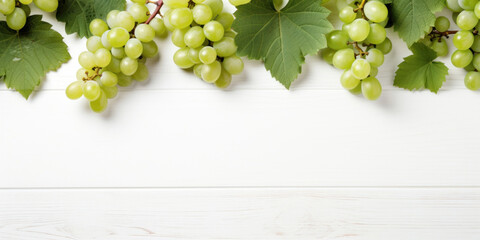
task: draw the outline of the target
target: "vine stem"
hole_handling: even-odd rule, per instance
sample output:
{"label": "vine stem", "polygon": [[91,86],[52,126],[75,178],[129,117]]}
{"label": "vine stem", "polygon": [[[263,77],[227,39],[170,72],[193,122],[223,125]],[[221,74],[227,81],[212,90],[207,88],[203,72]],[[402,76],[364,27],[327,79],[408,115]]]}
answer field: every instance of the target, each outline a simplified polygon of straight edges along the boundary
{"label": "vine stem", "polygon": [[163,4],[163,0],[159,0],[155,2],[150,0],[147,0],[147,3],[154,3],[158,6],[156,8],[152,13],[148,19],[145,23],[148,24],[151,22],[156,15],[160,15],[161,17],[160,9],[162,8]]}
{"label": "vine stem", "polygon": [[354,12],[358,12],[360,10],[364,11],[363,10],[365,3],[366,5],[367,0],[362,0],[361,4],[355,9],[354,8]]}
{"label": "vine stem", "polygon": [[358,55],[362,56],[367,55],[368,55],[368,52],[364,52],[362,48],[358,45],[358,42],[348,42],[348,44],[353,45],[357,50],[359,53]]}

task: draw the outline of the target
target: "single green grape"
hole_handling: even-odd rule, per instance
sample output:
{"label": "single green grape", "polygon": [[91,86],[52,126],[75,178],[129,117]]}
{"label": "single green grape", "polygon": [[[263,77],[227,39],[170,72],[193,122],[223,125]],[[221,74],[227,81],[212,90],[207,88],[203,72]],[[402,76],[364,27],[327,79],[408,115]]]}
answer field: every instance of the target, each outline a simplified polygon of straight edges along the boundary
{"label": "single green grape", "polygon": [[188,55],[189,49],[190,48],[182,48],[178,50],[177,50],[174,55],[173,58],[174,63],[179,67],[183,69],[185,69],[193,67],[194,63],[190,60]]}
{"label": "single green grape", "polygon": [[110,29],[109,28],[107,24],[107,23],[100,19],[95,19],[90,23],[89,28],[90,32],[94,35],[99,37],[103,35],[103,33]]}
{"label": "single green grape", "polygon": [[222,66],[224,70],[233,75],[235,75],[239,74],[243,71],[244,67],[244,63],[242,59],[239,57],[235,55],[233,56],[232,56],[224,58],[223,63],[222,61]]}
{"label": "single green grape", "polygon": [[139,24],[135,29],[134,33],[136,38],[141,41],[144,42],[149,42],[154,40],[155,36],[155,31],[153,27],[147,24]]}
{"label": "single green grape", "polygon": [[212,20],[213,14],[212,10],[211,9],[208,5],[200,4],[198,4],[192,9],[193,19],[196,23],[200,25],[204,25],[210,21]]}
{"label": "single green grape", "polygon": [[102,74],[102,76],[100,78],[100,82],[101,82],[103,86],[111,87],[116,86],[118,82],[118,78],[116,74],[112,72],[108,71],[104,71]]}
{"label": "single green grape", "polygon": [[351,23],[348,31],[349,35],[350,38],[354,41],[360,42],[365,40],[368,36],[370,32],[370,24],[364,19],[356,19]]}
{"label": "single green grape", "polygon": [[345,89],[350,90],[354,89],[355,88],[360,84],[360,79],[356,78],[353,74],[351,70],[345,70],[340,79],[341,84]]}
{"label": "single green grape", "polygon": [[47,12],[51,12],[55,11],[58,7],[58,0],[33,0],[34,4],[40,9],[43,11]]}
{"label": "single green grape", "polygon": [[94,101],[100,97],[101,93],[101,89],[99,85],[96,81],[87,81],[83,86],[82,88],[83,94],[87,100],[92,101]]}
{"label": "single green grape", "polygon": [[370,77],[361,81],[361,89],[364,97],[369,100],[377,100],[381,95],[382,91],[382,87],[379,81],[374,77]]}
{"label": "single green grape", "polygon": [[220,75],[218,79],[214,82],[215,86],[221,89],[224,89],[231,85],[232,78],[231,74],[224,70],[222,70]]}
{"label": "single green grape", "polygon": [[142,82],[148,80],[149,76],[149,72],[147,67],[144,63],[140,63],[139,62],[137,71],[132,75],[132,78],[137,81]]}
{"label": "single green grape", "polygon": [[450,27],[450,22],[447,17],[441,16],[437,18],[434,25],[436,29],[440,32],[447,32]]}
{"label": "single green grape", "polygon": [[112,57],[110,51],[104,48],[99,48],[95,53],[95,59],[94,61],[96,66],[101,67],[106,67],[110,64]]}
{"label": "single green grape", "polygon": [[147,21],[149,17],[150,13],[149,10],[145,4],[145,0],[143,3],[135,3],[130,6],[127,10],[134,19],[135,21],[139,23],[143,23]]}
{"label": "single green grape", "polygon": [[90,102],[90,107],[94,112],[99,113],[103,112],[107,107],[108,103],[108,101],[107,97],[105,93],[101,88],[100,90],[100,96],[95,100]]}
{"label": "single green grape", "polygon": [[198,26],[194,26],[187,31],[184,36],[184,41],[186,45],[187,46],[191,48],[196,48],[201,47],[205,40],[206,39],[202,28]]}
{"label": "single green grape", "polygon": [[480,73],[475,71],[471,71],[466,74],[464,82],[466,87],[471,90],[475,91],[480,89]]}
{"label": "single green grape", "polygon": [[139,58],[142,55],[143,51],[143,45],[141,41],[137,39],[133,38],[131,39],[129,39],[126,44],[124,49],[125,54],[130,58],[135,59]]}
{"label": "single green grape", "polygon": [[473,53],[469,50],[457,50],[452,54],[451,61],[454,66],[459,68],[463,68],[467,66],[472,62],[473,58]]}
{"label": "single green grape", "polygon": [[367,60],[363,59],[358,59],[354,61],[351,68],[352,73],[355,77],[359,79],[363,79],[367,78],[370,74],[371,67],[369,62]]}
{"label": "single green grape", "polygon": [[216,50],[213,47],[207,46],[201,49],[199,53],[199,58],[202,63],[206,64],[210,64],[214,62],[216,60],[217,56]]}
{"label": "single green grape", "polygon": [[368,56],[367,54],[366,59],[370,64],[371,66],[376,67],[380,67],[384,62],[384,56],[383,52],[377,49],[373,48],[369,50],[368,51]]}
{"label": "single green grape", "polygon": [[126,57],[122,59],[120,63],[120,69],[123,74],[129,76],[133,75],[137,70],[138,66],[138,60],[127,57]]}
{"label": "single green grape", "polygon": [[465,30],[461,30],[456,33],[453,38],[453,43],[456,48],[460,50],[465,50],[470,48],[473,44],[474,40],[474,36],[472,32],[470,31]]}
{"label": "single green grape", "polygon": [[66,94],[68,98],[74,100],[78,99],[83,96],[83,89],[84,81],[80,80],[79,80],[72,82],[66,89]]}
{"label": "single green grape", "polygon": [[3,15],[8,15],[12,13],[15,9],[15,0],[0,0],[0,13],[5,14]]}
{"label": "single green grape", "polygon": [[214,61],[213,63],[209,64],[205,64],[203,65],[201,75],[203,80],[209,83],[213,83],[218,80],[220,76],[222,71],[222,67],[220,62],[218,61]]}
{"label": "single green grape", "polygon": [[378,23],[386,20],[388,16],[388,10],[386,6],[382,2],[378,1],[369,1],[364,5],[364,9],[365,15],[370,21]]}
{"label": "single green grape", "polygon": [[223,25],[216,21],[211,21],[206,24],[205,24],[203,29],[204,31],[204,33],[207,39],[214,42],[218,41],[222,39],[224,35],[224,30]]}
{"label": "single green grape", "polygon": [[355,60],[355,54],[353,49],[347,48],[348,49],[343,49],[336,52],[333,57],[333,61],[332,61],[334,66],[339,69],[349,69],[352,65]]}
{"label": "single green grape", "polygon": [[349,37],[347,33],[341,30],[335,30],[325,36],[327,37],[327,46],[332,49],[337,50],[343,49],[348,47],[348,43]]}
{"label": "single green grape", "polygon": [[6,20],[8,27],[12,29],[17,31],[21,29],[25,26],[27,18],[25,11],[21,8],[15,8],[13,12],[9,15],[7,15]]}
{"label": "single green grape", "polygon": [[237,52],[237,47],[233,38],[227,37],[217,42],[214,42],[213,47],[216,51],[216,52],[219,57],[226,57],[231,56]]}

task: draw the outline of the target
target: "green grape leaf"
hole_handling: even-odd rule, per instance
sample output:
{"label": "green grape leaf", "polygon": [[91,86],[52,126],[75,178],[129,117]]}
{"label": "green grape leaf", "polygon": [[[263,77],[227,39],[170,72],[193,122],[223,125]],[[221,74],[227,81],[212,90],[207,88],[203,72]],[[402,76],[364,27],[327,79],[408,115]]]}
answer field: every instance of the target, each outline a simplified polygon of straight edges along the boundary
{"label": "green grape leaf", "polygon": [[63,41],[63,37],[57,32],[50,28],[53,26],[41,20],[43,16],[37,15],[28,17],[25,27],[18,32],[10,29],[4,21],[0,21],[0,49],[3,49],[0,53],[0,79],[3,78],[8,88],[14,88],[19,92],[27,99],[36,87],[40,85],[41,81],[46,75],[46,73],[57,69],[71,58],[66,45]]}
{"label": "green grape leaf", "polygon": [[331,24],[327,19],[330,11],[321,6],[321,0],[301,0],[289,1],[287,5],[280,11],[276,11],[274,5],[273,0],[254,0],[249,3],[244,5],[238,6],[235,13],[236,19],[233,25],[233,29],[239,34],[234,38],[238,47],[238,54],[241,56],[247,56],[251,59],[264,60],[266,69],[270,71],[272,76],[274,77],[288,89],[301,71],[301,67],[305,61],[305,56],[309,54],[315,54],[327,45],[325,35],[330,32],[333,28]]}
{"label": "green grape leaf", "polygon": [[437,57],[436,52],[427,46],[421,43],[416,43],[411,46],[411,48],[413,55],[406,57],[403,62],[399,65],[394,82],[394,86],[410,90],[428,89],[432,92],[437,93],[446,80],[446,75],[448,75],[448,69],[444,63],[434,61]]}
{"label": "green grape leaf", "polygon": [[119,10],[124,10],[126,7],[126,0],[60,0],[56,16],[57,20],[61,21],[66,23],[65,29],[68,34],[77,33],[81,37],[88,37],[92,35],[89,30],[89,25],[92,20],[98,18],[105,19],[107,14],[112,10],[116,9]]}
{"label": "green grape leaf", "polygon": [[436,18],[434,13],[443,9],[445,5],[445,0],[396,0],[392,2],[393,20],[394,28],[402,39],[410,46],[425,36],[431,26],[433,26]]}

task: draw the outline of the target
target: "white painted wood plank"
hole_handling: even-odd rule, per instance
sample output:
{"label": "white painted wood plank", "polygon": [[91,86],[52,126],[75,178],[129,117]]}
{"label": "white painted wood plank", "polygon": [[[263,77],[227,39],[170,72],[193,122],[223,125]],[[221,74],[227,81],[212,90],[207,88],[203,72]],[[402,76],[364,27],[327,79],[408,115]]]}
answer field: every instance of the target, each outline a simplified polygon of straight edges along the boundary
{"label": "white painted wood plank", "polygon": [[122,91],[122,97],[114,101],[109,111],[101,115],[91,114],[85,102],[64,101],[62,91],[42,91],[30,102],[25,102],[13,92],[0,93],[0,188],[31,187],[138,187],[215,186],[480,186],[479,142],[480,130],[480,111],[475,110],[480,101],[479,94],[463,90],[449,90],[439,96],[423,93],[387,91],[379,101],[373,103],[343,91],[235,91],[229,92],[188,90]]}
{"label": "white painted wood plank", "polygon": [[380,240],[430,239],[443,240],[459,239],[466,240],[477,240],[480,233],[480,189],[371,189],[367,188],[353,189],[342,189],[219,189],[79,190],[19,191],[0,191],[0,239],[17,240],[64,240],[68,239],[85,240],[97,239],[108,240],[126,240],[143,239],[168,240],[205,239],[317,239]]}

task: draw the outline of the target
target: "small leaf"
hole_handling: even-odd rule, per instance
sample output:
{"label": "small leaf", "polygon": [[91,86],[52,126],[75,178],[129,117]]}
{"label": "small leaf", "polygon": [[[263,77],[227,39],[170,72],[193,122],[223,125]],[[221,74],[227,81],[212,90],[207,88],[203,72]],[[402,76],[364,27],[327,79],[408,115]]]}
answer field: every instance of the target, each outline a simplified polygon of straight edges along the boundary
{"label": "small leaf", "polygon": [[68,52],[67,46],[63,41],[63,37],[57,32],[51,29],[52,25],[48,23],[41,21],[42,16],[38,15],[28,17],[25,27],[18,32],[10,29],[4,21],[0,22],[0,49],[3,49],[0,53],[0,79],[3,78],[8,88],[13,88],[20,92],[27,99],[36,87],[46,75],[47,72],[58,69],[64,63],[68,61],[71,57]]}
{"label": "small leaf", "polygon": [[305,56],[309,54],[315,54],[322,48],[326,47],[326,41],[325,34],[329,33],[333,28],[327,18],[330,12],[325,8],[321,6],[321,0],[292,0],[280,11],[276,11],[272,0],[254,0],[247,4],[239,6],[235,14],[236,18],[233,27],[238,34],[235,39],[238,46],[238,54],[242,56],[247,56],[252,59],[264,60],[266,69],[270,71],[273,76],[288,89],[301,71],[301,67],[305,61]]}
{"label": "small leaf", "polygon": [[444,63],[434,61],[437,57],[436,52],[422,43],[414,43],[411,48],[413,55],[406,57],[403,62],[399,65],[399,68],[396,72],[396,76],[394,82],[394,86],[410,90],[428,89],[436,94],[446,80],[446,75],[448,75],[448,69]]}
{"label": "small leaf", "polygon": [[80,37],[88,37],[92,35],[89,30],[89,25],[92,20],[96,18],[105,19],[107,14],[112,10],[116,9],[119,10],[124,10],[126,6],[125,0],[60,0],[56,16],[58,20],[66,23],[66,26],[65,26],[67,34],[71,34],[76,32]]}
{"label": "small leaf", "polygon": [[393,16],[394,28],[409,47],[423,37],[434,24],[436,18],[434,13],[443,9],[445,4],[445,0],[396,0],[392,2],[393,8]]}

